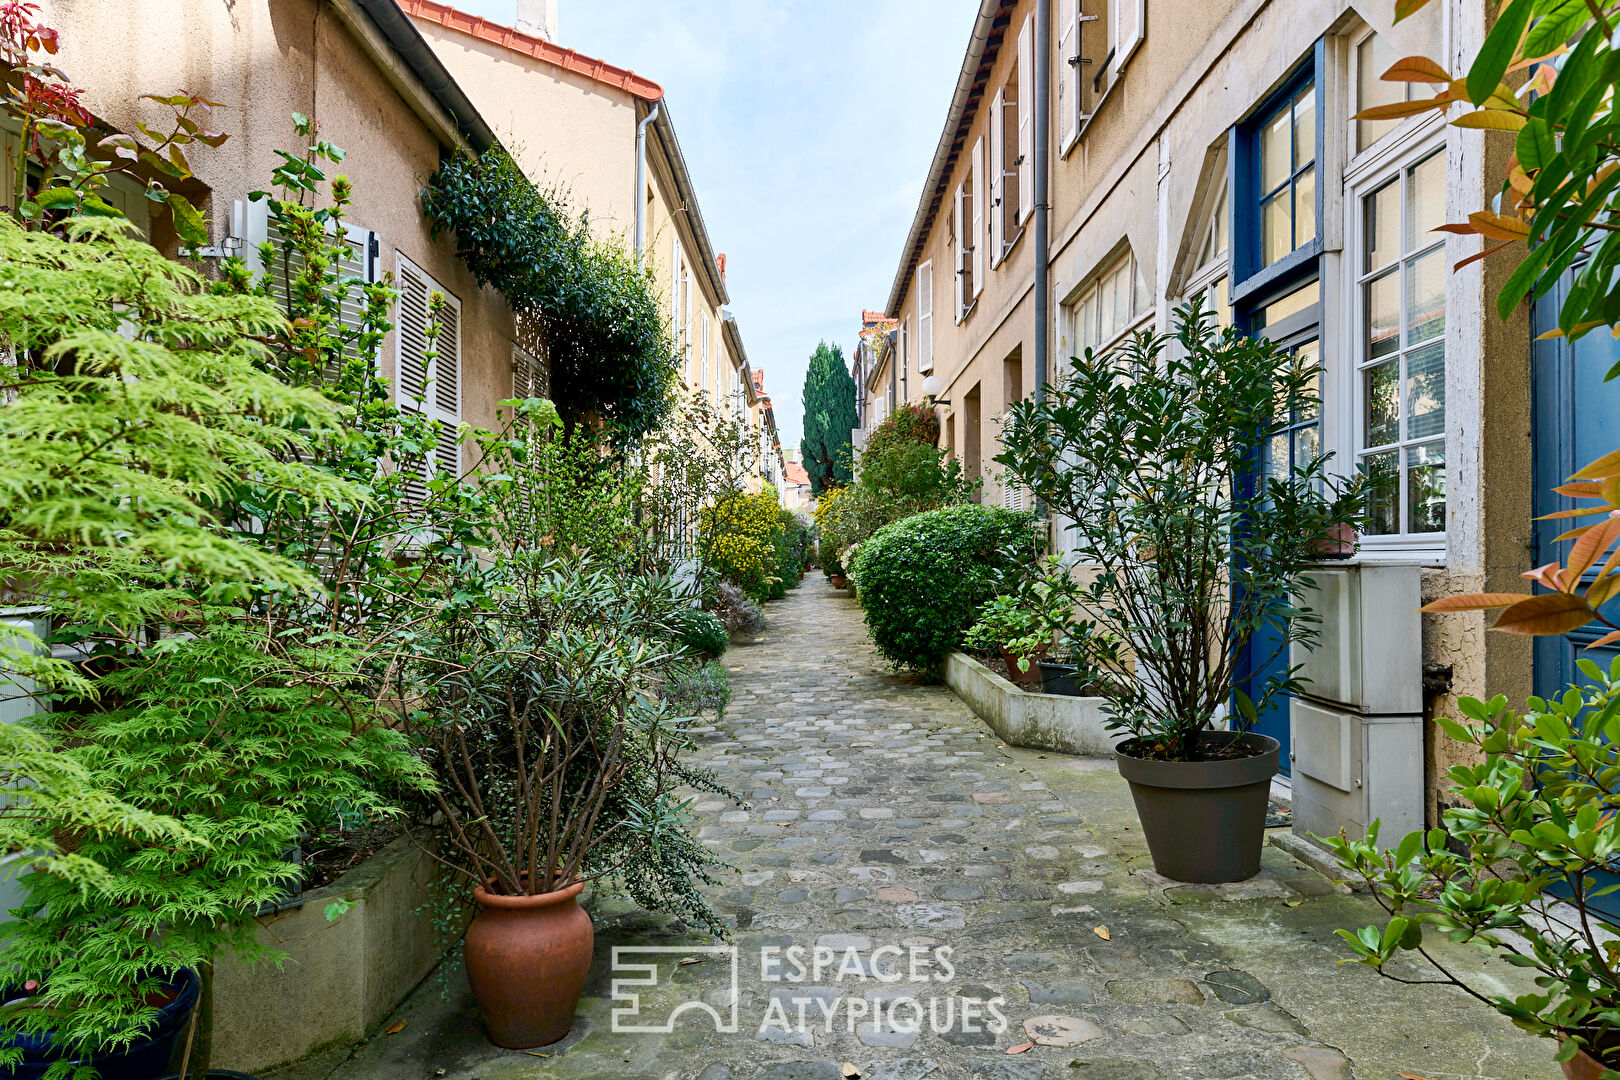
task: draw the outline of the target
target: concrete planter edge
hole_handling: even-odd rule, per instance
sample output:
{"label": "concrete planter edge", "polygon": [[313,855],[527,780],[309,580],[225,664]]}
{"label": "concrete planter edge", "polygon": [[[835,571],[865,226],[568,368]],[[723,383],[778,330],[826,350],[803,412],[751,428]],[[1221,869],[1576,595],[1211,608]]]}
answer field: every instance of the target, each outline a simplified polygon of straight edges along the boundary
{"label": "concrete planter edge", "polygon": [[946,685],[1009,746],[1083,756],[1112,757],[1114,745],[1122,739],[1105,726],[1104,698],[1051,695],[1022,690],[959,650],[947,655],[941,669]]}

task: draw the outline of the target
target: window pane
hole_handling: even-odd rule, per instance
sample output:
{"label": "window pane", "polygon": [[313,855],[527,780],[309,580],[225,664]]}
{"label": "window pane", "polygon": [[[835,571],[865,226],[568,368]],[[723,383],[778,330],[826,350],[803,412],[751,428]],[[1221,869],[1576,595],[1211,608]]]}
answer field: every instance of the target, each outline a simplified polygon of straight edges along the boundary
{"label": "window pane", "polygon": [[1365,528],[1369,535],[1384,535],[1397,533],[1399,529],[1399,486],[1395,472],[1398,451],[1392,450],[1366,456],[1362,464],[1367,471],[1381,474],[1389,477],[1389,482],[1381,488],[1375,489],[1369,500],[1369,513]]}
{"label": "window pane", "polygon": [[[1378,105],[1394,103],[1404,99],[1402,84],[1383,81],[1380,76],[1398,59],[1380,36],[1374,34],[1363,40],[1357,47],[1357,111]],[[1364,149],[1399,122],[1394,120],[1374,121],[1357,121],[1357,149]]]}
{"label": "window pane", "polygon": [[1228,280],[1223,276],[1214,285],[1212,289],[1212,301],[1216,315],[1216,324],[1223,328],[1232,326],[1233,321],[1232,312],[1228,297]]}
{"label": "window pane", "polygon": [[1291,160],[1291,120],[1289,110],[1285,108],[1261,130],[1261,194],[1270,193],[1288,180],[1294,171]]}
{"label": "window pane", "polygon": [[1373,358],[1395,353],[1399,346],[1399,278],[1396,271],[1391,271],[1366,283],[1364,287],[1367,357]]}
{"label": "window pane", "polygon": [[1220,200],[1215,212],[1214,226],[1213,231],[1215,252],[1217,255],[1226,253],[1229,245],[1229,211],[1227,190],[1223,188]]}
{"label": "window pane", "polygon": [[1286,432],[1274,436],[1267,441],[1262,471],[1266,477],[1285,477],[1291,473],[1289,455],[1290,437]]}
{"label": "window pane", "polygon": [[1286,188],[1262,206],[1262,253],[1263,265],[1270,265],[1287,254],[1292,250],[1290,211],[1290,189]]}
{"label": "window pane", "polygon": [[1443,343],[1435,343],[1409,354],[1406,361],[1407,366],[1405,404],[1407,415],[1407,438],[1421,438],[1443,434],[1445,421],[1445,368]]}
{"label": "window pane", "polygon": [[1445,223],[1445,157],[1443,153],[1436,153],[1410,169],[1408,181],[1409,199],[1406,250],[1412,251],[1441,239],[1432,230]]}
{"label": "window pane", "polygon": [[1259,313],[1257,330],[1276,325],[1284,319],[1306,309],[1320,300],[1320,281],[1312,281],[1306,285],[1266,305]]}
{"label": "window pane", "polygon": [[1379,269],[1393,261],[1398,255],[1397,239],[1399,228],[1399,183],[1392,180],[1364,198],[1364,223],[1366,254],[1362,270],[1369,271]]}
{"label": "window pane", "polygon": [[1407,264],[1406,268],[1407,296],[1407,344],[1415,344],[1440,337],[1444,333],[1445,317],[1445,258],[1443,249],[1437,249]]}
{"label": "window pane", "polygon": [[1295,146],[1294,167],[1295,171],[1315,159],[1315,142],[1314,85],[1306,87],[1295,100],[1294,108],[1295,122]]}
{"label": "window pane", "polygon": [[1316,197],[1314,166],[1301,173],[1296,183],[1295,192],[1295,210],[1296,214],[1294,248],[1302,247],[1317,236],[1315,195]]}
{"label": "window pane", "polygon": [[1440,442],[1409,448],[1406,456],[1408,503],[1409,531],[1416,533],[1443,531],[1445,527],[1446,505],[1446,482],[1444,444]]}
{"label": "window pane", "polygon": [[1298,468],[1304,468],[1320,456],[1320,445],[1318,428],[1313,425],[1294,432],[1294,452],[1293,465]]}
{"label": "window pane", "polygon": [[1319,351],[1319,342],[1311,341],[1300,346],[1295,352],[1294,357],[1296,364],[1308,371],[1310,376],[1307,386],[1308,398],[1296,403],[1293,408],[1294,419],[1301,421],[1314,419],[1319,415],[1321,396],[1321,375]]}
{"label": "window pane", "polygon": [[1399,361],[1392,360],[1367,369],[1364,373],[1365,426],[1366,432],[1364,445],[1372,447],[1394,443],[1399,440],[1399,402],[1397,391],[1399,372]]}

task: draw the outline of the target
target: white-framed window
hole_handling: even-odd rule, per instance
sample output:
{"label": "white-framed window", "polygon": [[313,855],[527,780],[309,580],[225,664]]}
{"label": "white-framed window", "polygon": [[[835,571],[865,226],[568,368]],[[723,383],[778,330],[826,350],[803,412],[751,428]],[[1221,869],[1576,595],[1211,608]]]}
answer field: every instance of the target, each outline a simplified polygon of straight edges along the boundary
{"label": "white-framed window", "polygon": [[692,374],[692,364],[688,336],[690,313],[690,276],[683,248],[677,236],[672,241],[670,302],[672,335],[677,349],[683,357],[683,367],[689,381]]}
{"label": "white-framed window", "polygon": [[[1351,39],[1349,53],[1350,75],[1348,83],[1352,96],[1349,113],[1352,117],[1363,109],[1383,105],[1395,104],[1432,96],[1443,87],[1417,83],[1383,81],[1382,76],[1400,57],[1385,39],[1370,29]],[[1349,139],[1348,158],[1353,159],[1396,132],[1424,126],[1435,119],[1434,113],[1423,113],[1411,118],[1378,120],[1350,120],[1347,126]]]}
{"label": "white-framed window", "polygon": [[982,195],[985,190],[983,174],[984,170],[984,153],[983,138],[975,141],[972,153],[970,169],[971,199],[971,297],[976,298],[982,291],[985,274],[985,252],[987,247],[985,231],[984,199]]}
{"label": "white-framed window", "polygon": [[955,321],[959,323],[968,315],[978,294],[982,273],[981,263],[984,245],[980,241],[982,230],[982,212],[976,194],[976,182],[981,179],[983,140],[975,140],[964,179],[955,188],[952,223],[955,270]]}
{"label": "white-framed window", "polygon": [[[395,403],[401,411],[425,414],[438,422],[436,448],[422,464],[424,481],[441,472],[458,477],[461,472],[461,454],[457,428],[461,419],[461,305],[459,299],[404,255],[396,251],[396,284],[399,293],[395,318]],[[427,329],[432,318],[430,297],[436,293],[444,299],[437,317],[440,329],[430,356]],[[425,497],[425,486],[419,496]]]}
{"label": "white-framed window", "polygon": [[1063,346],[1068,350],[1064,356],[1082,356],[1087,348],[1105,351],[1151,314],[1150,295],[1131,253],[1127,252],[1073,294],[1063,306]]}
{"label": "white-framed window", "polygon": [[[256,275],[266,270],[261,257],[260,245],[268,241],[276,249],[272,271],[267,275],[271,296],[285,312],[289,300],[291,279],[302,269],[302,256],[294,252],[287,257],[280,228],[270,215],[267,200],[236,200],[233,205],[233,229],[243,239],[242,255],[249,271]],[[347,221],[344,225],[345,240],[343,260],[337,268],[340,274],[368,283],[379,279],[380,243],[376,232]],[[366,303],[363,290],[350,288],[341,305],[340,323],[348,330],[358,330],[362,324]]]}
{"label": "white-framed window", "polygon": [[1189,302],[1196,296],[1204,297],[1204,310],[1215,313],[1216,325],[1223,327],[1232,325],[1233,319],[1230,297],[1230,269],[1229,258],[1230,236],[1230,216],[1229,195],[1224,168],[1216,167],[1218,185],[1214,193],[1206,198],[1204,211],[1193,242],[1197,245],[1196,268],[1187,280],[1183,298]]}
{"label": "white-framed window", "polygon": [[1014,67],[993,98],[988,119],[988,205],[990,264],[992,268],[1002,261],[1021,236],[1023,224],[1032,207],[1032,186],[1029,178],[1032,165],[1032,110],[1031,95],[1033,55],[1033,16],[1028,16],[1019,34]]}
{"label": "white-framed window", "polygon": [[1056,107],[1059,118],[1059,153],[1066,153],[1077,139],[1082,120],[1081,101],[1081,86],[1083,58],[1081,54],[1080,5],[1079,0],[1057,0],[1057,52],[1055,60],[1057,71],[1057,98]]}
{"label": "white-framed window", "polygon": [[1428,142],[1392,165],[1355,183],[1348,199],[1352,243],[1350,267],[1355,276],[1350,325],[1352,336],[1355,460],[1360,467],[1385,469],[1394,478],[1385,494],[1374,501],[1365,531],[1372,547],[1433,545],[1443,540],[1447,520],[1446,415],[1446,284],[1448,273],[1443,235],[1432,231],[1445,222],[1445,152],[1443,143]]}
{"label": "white-framed window", "polygon": [[932,261],[928,260],[921,263],[916,270],[915,281],[918,326],[917,333],[917,369],[922,375],[932,371],[933,364],[933,317],[934,289]]}

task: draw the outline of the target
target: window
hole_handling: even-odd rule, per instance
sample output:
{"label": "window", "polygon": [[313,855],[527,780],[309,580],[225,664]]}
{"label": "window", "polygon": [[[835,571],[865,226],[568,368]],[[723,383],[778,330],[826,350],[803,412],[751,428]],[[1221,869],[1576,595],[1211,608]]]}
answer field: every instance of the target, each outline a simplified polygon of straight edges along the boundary
{"label": "window", "polygon": [[1149,311],[1148,291],[1141,279],[1132,255],[1128,255],[1112,265],[1064,307],[1068,314],[1070,355],[1081,356],[1087,348],[1101,350],[1111,345]]}
{"label": "window", "polygon": [[[436,448],[421,465],[424,486],[411,485],[411,495],[425,502],[425,481],[440,472],[459,477],[461,471],[460,448],[457,427],[461,418],[460,301],[402,254],[396,252],[398,297],[395,321],[395,405],[403,411],[422,413],[438,422]],[[427,328],[431,320],[431,296],[440,295],[444,303],[438,314],[440,329],[430,358]]]}
{"label": "window", "polygon": [[1230,300],[1228,255],[1230,231],[1230,208],[1226,180],[1219,181],[1218,194],[1206,203],[1210,208],[1194,239],[1198,246],[1197,268],[1189,279],[1185,295],[1187,302],[1201,295],[1204,299],[1204,310],[1215,313],[1216,325],[1223,327],[1233,325],[1233,316]]}
{"label": "window", "polygon": [[[256,274],[266,271],[261,259],[260,245],[268,241],[275,249],[275,261],[267,274],[271,296],[285,313],[288,309],[292,278],[302,270],[302,255],[287,252],[284,235],[269,213],[268,202],[261,200],[234,203],[233,210],[233,227],[244,240],[242,254],[249,270]],[[378,280],[379,241],[375,232],[346,222],[343,260],[337,268],[337,273],[369,283]],[[351,289],[344,298],[340,313],[340,324],[348,331],[358,331],[363,323],[366,300],[361,290]]]}
{"label": "window", "polygon": [[964,180],[956,187],[953,218],[956,290],[956,321],[960,322],[970,310],[979,292],[982,279],[982,262],[984,246],[980,241],[983,216],[977,194],[982,177],[983,139],[975,141]]}
{"label": "window", "polygon": [[1260,267],[1269,266],[1317,238],[1315,153],[1316,147],[1315,85],[1314,80],[1295,92],[1259,124],[1256,145],[1258,156],[1258,194],[1260,227]]}
{"label": "window", "polygon": [[683,357],[683,363],[688,379],[691,374],[691,361],[687,346],[687,335],[689,312],[689,278],[681,243],[677,236],[672,242],[671,281],[670,299],[672,331],[676,347]]}
{"label": "window", "polygon": [[917,368],[920,374],[932,371],[933,320],[933,277],[931,259],[920,264],[916,271],[915,286],[917,297]]}
{"label": "window", "polygon": [[1398,479],[1374,505],[1367,531],[1374,536],[1442,533],[1446,527],[1445,408],[1445,290],[1447,275],[1443,237],[1432,230],[1445,222],[1445,154],[1441,149],[1362,188],[1357,201],[1357,304],[1359,431],[1358,459],[1364,467],[1383,469]]}
{"label": "window", "polygon": [[1083,118],[1080,105],[1081,95],[1081,71],[1084,61],[1081,55],[1080,7],[1079,0],[1058,0],[1057,59],[1057,110],[1060,128],[1059,152],[1066,153],[1077,137]]}
{"label": "window", "polygon": [[[1384,81],[1381,76],[1396,63],[1398,56],[1385,40],[1375,33],[1370,32],[1354,43],[1352,51],[1354,102],[1350,111],[1352,115],[1370,107],[1395,104],[1429,96],[1441,88],[1417,83]],[[1352,120],[1351,127],[1353,137],[1352,154],[1366,149],[1404,122],[1399,119],[1380,120]]]}
{"label": "window", "polygon": [[1017,124],[1015,169],[1017,220],[1020,228],[1033,212],[1033,164],[1034,136],[1033,119],[1034,99],[1034,37],[1033,16],[1027,16],[1019,36],[1017,49],[1016,116]]}
{"label": "window", "polygon": [[549,397],[548,373],[536,355],[518,343],[513,342],[511,352],[512,380],[512,397],[521,399]]}

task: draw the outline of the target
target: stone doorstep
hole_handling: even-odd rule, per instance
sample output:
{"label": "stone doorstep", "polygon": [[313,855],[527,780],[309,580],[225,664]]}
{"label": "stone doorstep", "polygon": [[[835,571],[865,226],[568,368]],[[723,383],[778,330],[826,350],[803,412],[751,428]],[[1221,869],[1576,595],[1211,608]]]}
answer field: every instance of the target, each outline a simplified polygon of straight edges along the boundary
{"label": "stone doorstep", "polygon": [[1288,829],[1273,829],[1267,831],[1266,842],[1284,852],[1335,884],[1342,884],[1355,892],[1368,893],[1369,889],[1365,882],[1351,879],[1328,850],[1307,838]]}

